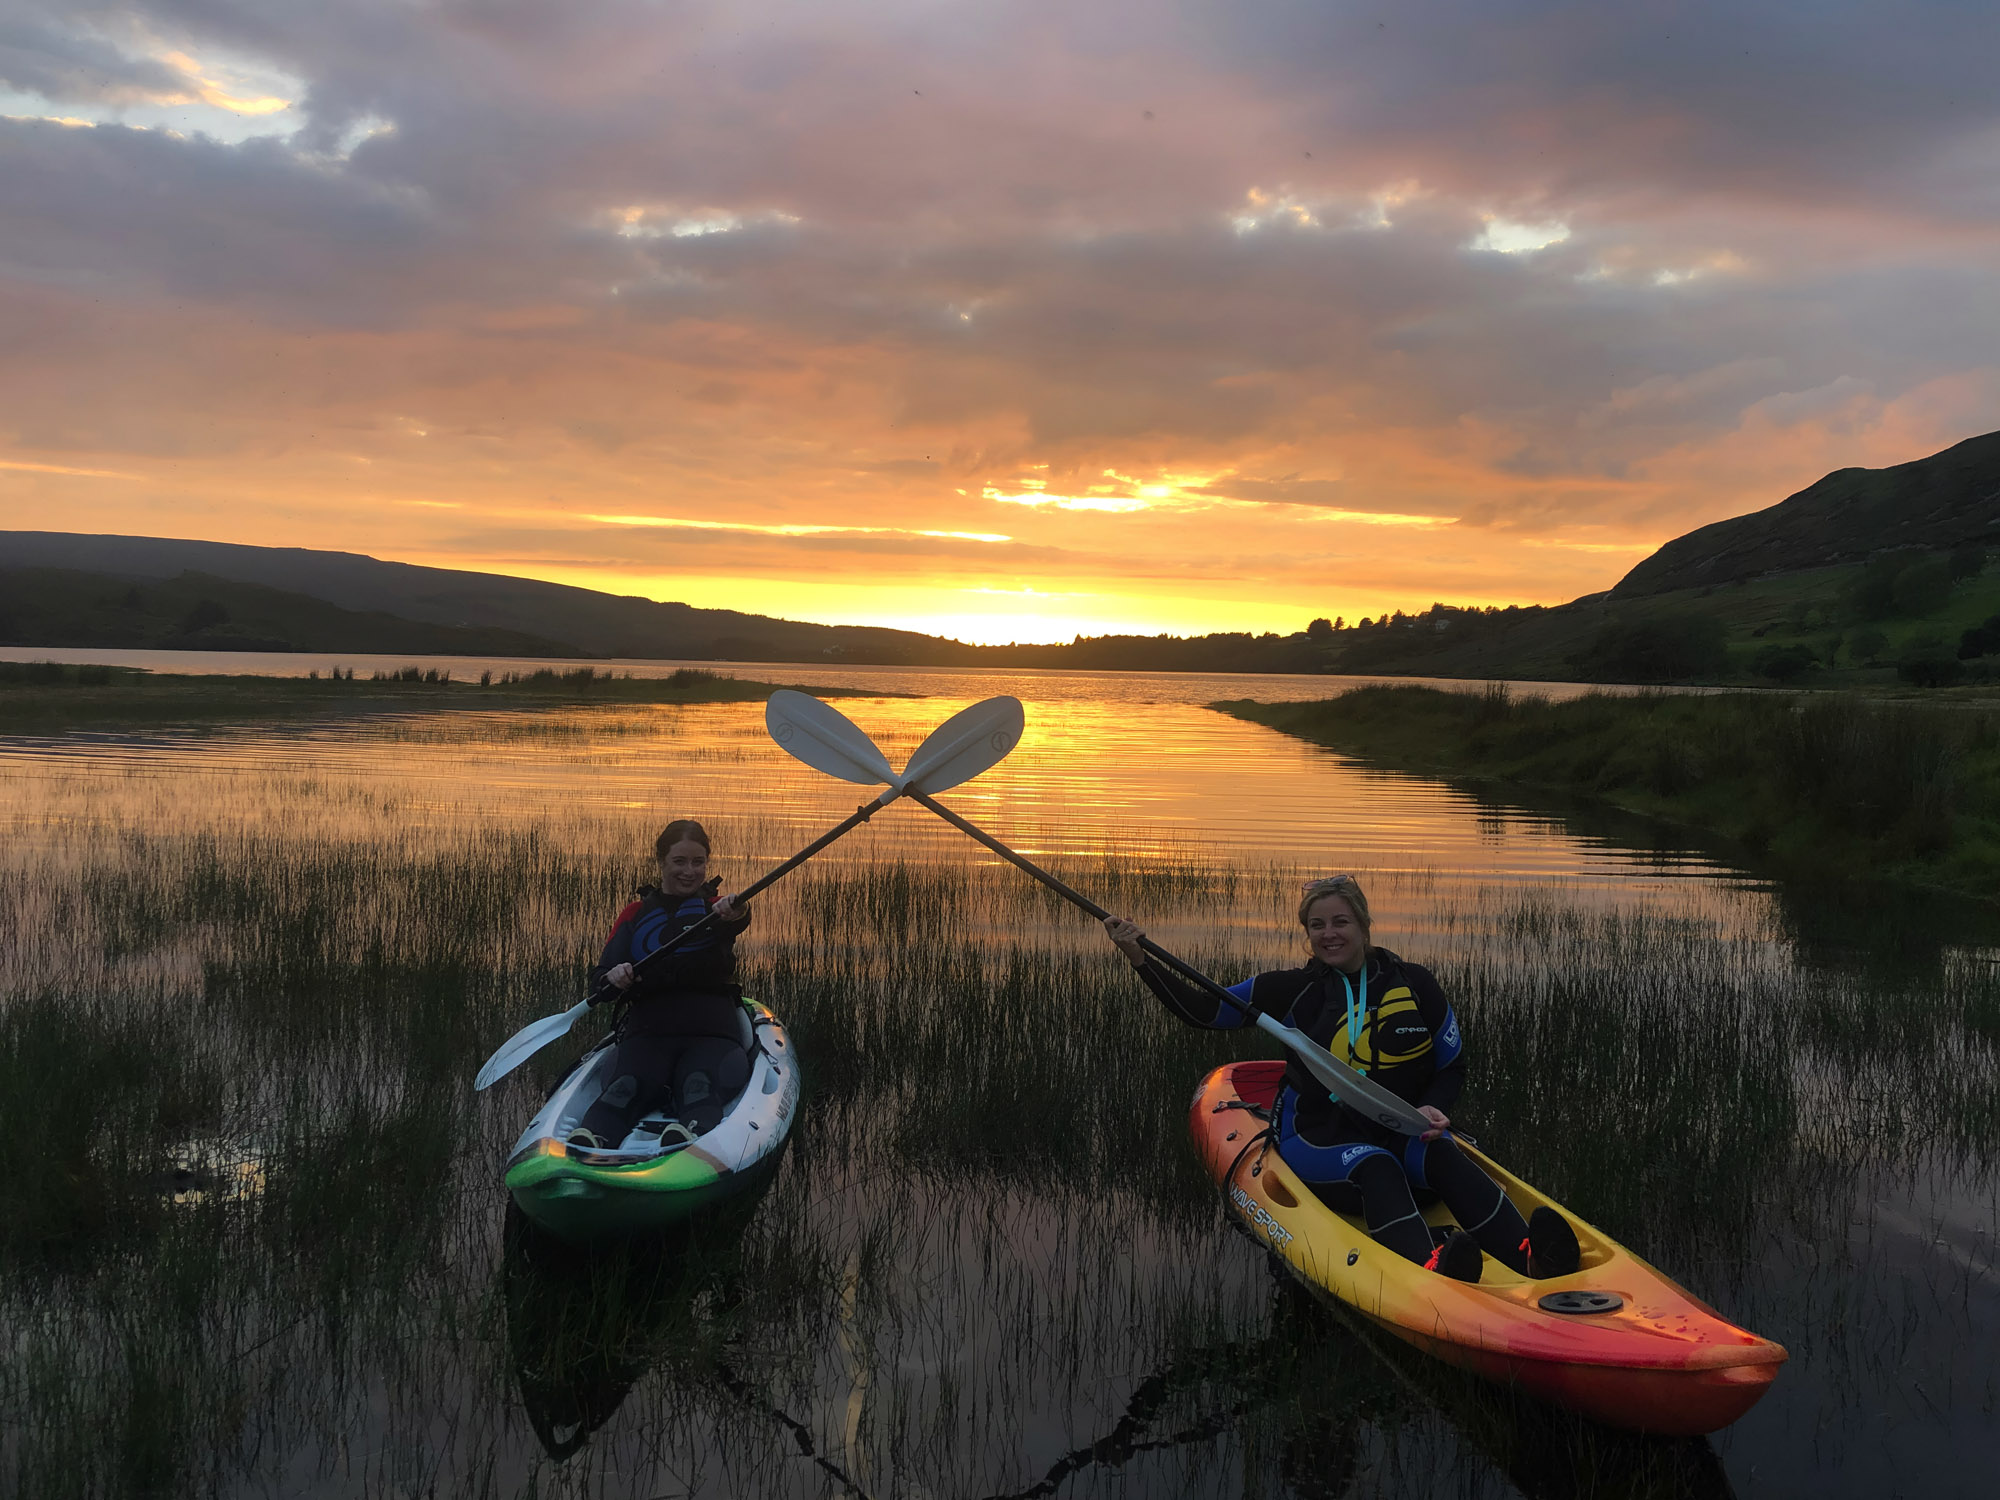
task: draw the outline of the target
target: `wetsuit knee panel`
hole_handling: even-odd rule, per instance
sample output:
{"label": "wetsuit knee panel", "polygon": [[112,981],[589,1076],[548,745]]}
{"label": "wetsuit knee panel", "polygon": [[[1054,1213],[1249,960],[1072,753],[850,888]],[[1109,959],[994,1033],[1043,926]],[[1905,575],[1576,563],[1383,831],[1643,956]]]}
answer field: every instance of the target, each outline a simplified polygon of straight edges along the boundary
{"label": "wetsuit knee panel", "polygon": [[1364,1142],[1314,1143],[1301,1136],[1296,1129],[1295,1116],[1288,1096],[1280,1105],[1277,1126],[1277,1144],[1280,1157],[1307,1183],[1320,1184],[1350,1180],[1357,1168],[1372,1157],[1381,1157],[1394,1163],[1395,1158],[1382,1147]]}
{"label": "wetsuit knee panel", "polygon": [[640,1081],[633,1075],[628,1073],[620,1076],[599,1096],[602,1103],[613,1109],[623,1109],[629,1106],[637,1096]]}
{"label": "wetsuit knee panel", "polygon": [[1436,1140],[1427,1141],[1415,1136],[1408,1138],[1402,1157],[1404,1170],[1413,1188],[1422,1191],[1439,1191],[1434,1178],[1450,1175],[1451,1168],[1444,1164],[1447,1158],[1459,1162],[1466,1161],[1454,1146],[1452,1135],[1447,1131]]}

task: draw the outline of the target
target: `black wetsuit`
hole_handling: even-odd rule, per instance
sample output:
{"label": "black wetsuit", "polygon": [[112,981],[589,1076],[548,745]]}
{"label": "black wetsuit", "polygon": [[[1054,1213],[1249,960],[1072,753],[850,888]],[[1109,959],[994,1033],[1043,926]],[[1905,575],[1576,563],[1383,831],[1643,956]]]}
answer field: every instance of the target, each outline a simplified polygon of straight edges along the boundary
{"label": "black wetsuit", "polygon": [[[656,1108],[672,1114],[697,1134],[715,1127],[729,1103],[749,1081],[748,1025],[735,975],[735,940],[750,924],[747,912],[738,921],[718,923],[692,943],[649,965],[626,993],[630,1006],[620,1024],[611,1082],[580,1123],[609,1146],[617,1147],[641,1117]],[[679,899],[649,887],[620,913],[589,982],[596,988],[606,972],[622,963],[638,963],[708,915],[719,884],[712,881],[699,892]]]}
{"label": "black wetsuit", "polygon": [[[1462,1038],[1455,1015],[1431,972],[1384,949],[1372,948],[1359,974],[1351,977],[1315,958],[1300,968],[1266,972],[1228,988],[1247,1007],[1237,1011],[1149,957],[1139,975],[1174,1013],[1191,1025],[1224,1030],[1248,1024],[1257,1011],[1275,1015],[1407,1102],[1448,1112],[1464,1085]],[[1412,1189],[1434,1191],[1485,1251],[1517,1271],[1526,1272],[1525,1222],[1502,1190],[1453,1144],[1449,1132],[1430,1143],[1392,1131],[1340,1103],[1294,1058],[1289,1061],[1273,1114],[1279,1155],[1329,1204],[1344,1213],[1360,1209],[1374,1238],[1413,1260],[1427,1261],[1433,1249],[1430,1233],[1417,1208]]]}

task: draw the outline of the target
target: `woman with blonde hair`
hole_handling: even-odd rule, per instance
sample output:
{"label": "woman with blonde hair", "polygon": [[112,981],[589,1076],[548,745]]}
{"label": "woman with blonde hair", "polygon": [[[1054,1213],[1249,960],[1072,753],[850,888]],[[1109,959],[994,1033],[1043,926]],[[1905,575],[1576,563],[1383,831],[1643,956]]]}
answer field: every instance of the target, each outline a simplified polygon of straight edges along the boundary
{"label": "woman with blonde hair", "polygon": [[[1153,960],[1140,945],[1145,935],[1128,917],[1106,918],[1106,933],[1163,1003],[1187,1024],[1218,1030],[1244,1026],[1260,1011],[1276,1016],[1413,1106],[1435,1127],[1420,1136],[1400,1135],[1340,1103],[1297,1060],[1290,1061],[1273,1110],[1274,1135],[1282,1159],[1337,1212],[1361,1212],[1371,1236],[1390,1249],[1451,1277],[1477,1282],[1486,1253],[1524,1275],[1553,1276],[1576,1270],[1579,1252],[1573,1229],[1555,1211],[1540,1207],[1527,1223],[1502,1189],[1453,1143],[1448,1113],[1464,1085],[1462,1033],[1451,1007],[1431,971],[1372,943],[1368,900],[1357,878],[1342,873],[1308,884],[1297,909],[1310,955],[1303,967],[1265,972],[1228,988],[1243,1005],[1235,1010]],[[1436,1192],[1461,1227],[1437,1244],[1414,1199],[1417,1191]]]}

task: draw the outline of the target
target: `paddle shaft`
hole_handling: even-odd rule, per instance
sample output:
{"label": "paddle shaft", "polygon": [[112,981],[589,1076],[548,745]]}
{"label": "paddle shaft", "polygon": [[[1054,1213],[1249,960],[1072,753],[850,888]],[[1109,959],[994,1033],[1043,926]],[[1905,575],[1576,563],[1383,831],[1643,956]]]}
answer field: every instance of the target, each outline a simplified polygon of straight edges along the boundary
{"label": "paddle shaft", "polygon": [[[906,794],[956,828],[1100,921],[1111,918],[1111,913],[1069,885],[1019,854],[920,790],[906,787]],[[1142,938],[1139,943],[1145,951],[1168,964],[1185,977],[1236,1011],[1247,1014],[1250,1007],[1212,978],[1150,940]]]}
{"label": "paddle shaft", "polygon": [[[1359,1097],[1345,1101],[1384,1124],[1411,1134],[1430,1127],[1430,1122],[1415,1114],[1409,1105],[1370,1080],[1348,1068],[1307,1037],[1265,1013],[1258,1011],[1207,975],[1150,940],[1141,937],[1140,947],[1237,1012],[1254,1019],[1254,1023],[1297,1053],[1310,1048],[1314,1056],[1301,1059],[1317,1077],[1324,1069],[1344,1080],[1340,1089],[1328,1088],[1338,1098],[1342,1088]],[[904,794],[1101,922],[1113,914],[915,787],[906,787]]]}
{"label": "paddle shaft", "polygon": [[[735,895],[735,901],[745,901],[763,891],[804,862],[868,820],[899,794],[893,788],[873,801],[863,804],[849,817]],[[696,923],[633,964],[635,982],[656,961],[680,948],[720,921],[712,911]],[[599,985],[588,998],[592,1006],[621,993],[614,985]]]}

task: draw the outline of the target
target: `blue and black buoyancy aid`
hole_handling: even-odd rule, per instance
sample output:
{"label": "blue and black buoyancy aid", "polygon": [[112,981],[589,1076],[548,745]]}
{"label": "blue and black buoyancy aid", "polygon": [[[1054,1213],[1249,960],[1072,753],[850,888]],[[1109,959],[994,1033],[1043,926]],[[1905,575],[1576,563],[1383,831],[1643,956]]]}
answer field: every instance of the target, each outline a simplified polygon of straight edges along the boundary
{"label": "blue and black buoyancy aid", "polygon": [[[715,923],[708,931],[647,967],[631,993],[632,1007],[623,1026],[625,1030],[669,1034],[736,1036],[741,991],[734,981],[736,969],[735,940],[749,925],[748,913],[734,923]],[[704,919],[713,907],[720,881],[712,880],[695,893],[678,898],[648,886],[619,915],[590,979],[594,987],[605,972],[623,962],[638,964]]]}

